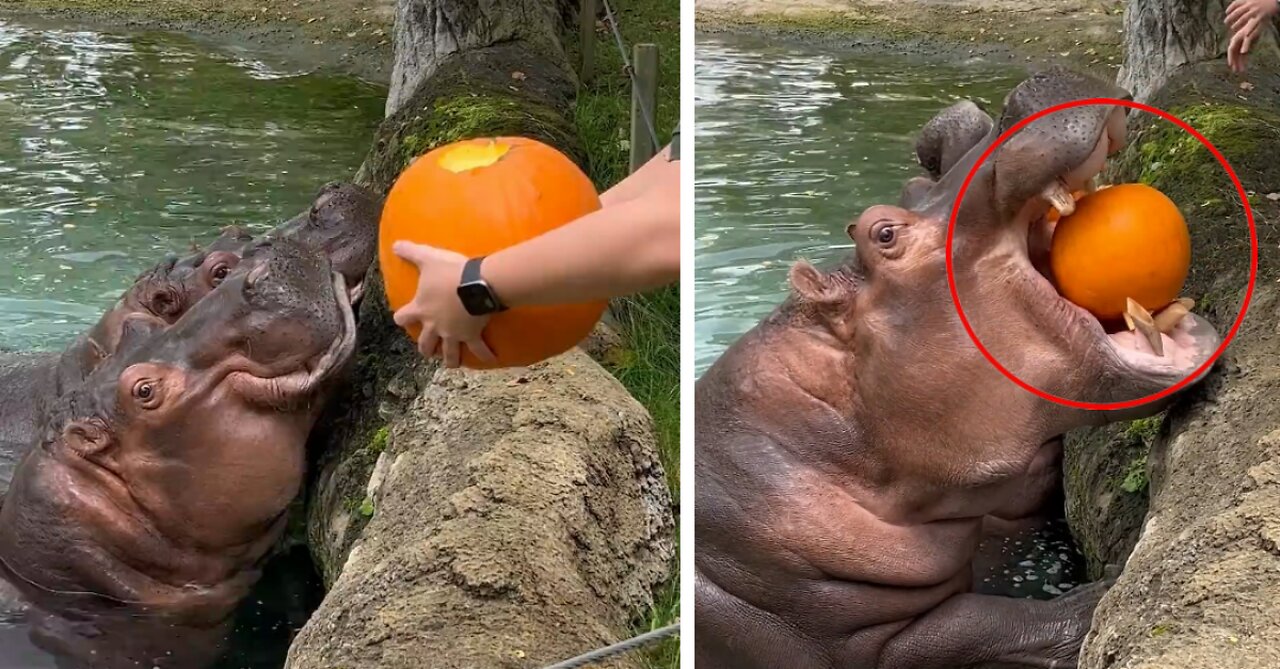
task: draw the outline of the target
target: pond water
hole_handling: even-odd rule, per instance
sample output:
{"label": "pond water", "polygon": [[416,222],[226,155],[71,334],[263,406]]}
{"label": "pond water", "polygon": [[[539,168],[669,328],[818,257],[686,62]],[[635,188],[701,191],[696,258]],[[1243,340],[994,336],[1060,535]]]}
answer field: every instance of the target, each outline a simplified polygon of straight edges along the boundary
{"label": "pond water", "polygon": [[695,61],[696,75],[697,153],[695,210],[696,372],[699,376],[732,341],[759,321],[786,295],[786,273],[793,259],[805,258],[820,264],[846,255],[852,246],[843,229],[864,209],[874,204],[895,203],[904,181],[922,173],[913,159],[915,135],[935,113],[958,99],[968,98],[997,111],[1009,89],[1026,77],[1026,69],[974,59],[970,62],[943,62],[842,50],[829,44],[808,45],[750,36],[699,35]]}
{"label": "pond water", "polygon": [[[924,123],[945,106],[967,97],[995,114],[1009,90],[1027,77],[1027,69],[978,59],[942,61],[841,49],[828,43],[813,45],[745,35],[699,35],[695,59],[696,148],[697,152],[695,206],[696,375],[700,376],[733,341],[760,321],[787,295],[786,274],[793,260],[804,258],[823,266],[852,252],[844,227],[872,204],[895,204],[905,181],[922,173],[914,158],[914,139]],[[1084,578],[1083,565],[1064,521],[1056,518],[1043,527],[995,541],[983,548],[990,560],[976,578],[980,591],[1011,596],[1047,598],[1070,589]]]}
{"label": "pond water", "polygon": [[[0,19],[0,212],[0,350],[55,350],[91,325],[137,275],[164,256],[213,238],[223,226],[236,223],[262,231],[304,210],[324,182],[354,175],[382,115],[385,89],[349,78],[288,70],[229,46],[222,48],[167,34],[119,34],[50,28]],[[295,549],[269,564],[258,587],[238,612],[229,651],[218,669],[280,668],[289,641],[317,603],[321,588],[305,549]],[[55,666],[55,660],[30,644],[22,619],[0,603],[0,669],[35,669]]]}
{"label": "pond water", "polygon": [[363,158],[382,110],[385,90],[349,78],[304,74],[274,67],[238,51],[211,51],[211,46],[175,36],[151,34],[123,35],[32,27],[0,21],[0,199],[0,350],[57,349],[93,322],[135,276],[165,254],[181,250],[234,222],[262,230],[303,210],[324,181],[351,176]]}

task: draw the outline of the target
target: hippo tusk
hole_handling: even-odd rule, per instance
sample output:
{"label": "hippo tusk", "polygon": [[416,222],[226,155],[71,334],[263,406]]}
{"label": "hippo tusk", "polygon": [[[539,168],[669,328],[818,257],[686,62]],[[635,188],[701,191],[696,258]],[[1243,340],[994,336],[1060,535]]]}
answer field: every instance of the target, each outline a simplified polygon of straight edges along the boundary
{"label": "hippo tusk", "polygon": [[1196,303],[1190,298],[1182,297],[1172,303],[1154,316],[1154,325],[1159,332],[1166,334],[1171,333],[1191,311]]}
{"label": "hippo tusk", "polygon": [[1065,217],[1074,213],[1076,205],[1070,189],[1065,185],[1061,179],[1057,179],[1041,192],[1042,197],[1050,203],[1059,213],[1059,217]]}
{"label": "hippo tusk", "polygon": [[1149,311],[1148,311],[1132,298],[1126,298],[1126,310],[1124,314],[1124,319],[1129,329],[1142,335],[1150,345],[1154,353],[1159,356],[1164,356],[1162,335]]}

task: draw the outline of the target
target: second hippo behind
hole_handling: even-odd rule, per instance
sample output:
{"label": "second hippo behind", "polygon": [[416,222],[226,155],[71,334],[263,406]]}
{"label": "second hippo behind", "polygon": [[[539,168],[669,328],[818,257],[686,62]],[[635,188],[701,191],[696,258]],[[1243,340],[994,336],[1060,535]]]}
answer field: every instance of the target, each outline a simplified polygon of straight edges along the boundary
{"label": "second hippo behind", "polygon": [[[922,163],[932,173],[904,191],[903,206],[872,206],[847,229],[856,246],[853,258],[827,273],[801,261],[791,271],[791,297],[726,351],[696,385],[696,655],[699,668],[948,669],[985,664],[1072,668],[1104,584],[1094,584],[1046,602],[976,593],[971,567],[988,517],[1016,516],[1034,507],[1056,478],[1052,468],[1062,433],[1076,427],[1157,411],[1153,403],[1123,413],[1082,410],[1050,402],[1015,385],[990,364],[967,337],[950,296],[945,266],[947,226],[959,188],[981,152],[1018,121],[1055,104],[1085,98],[1125,99],[1128,93],[1104,82],[1060,69],[1030,77],[1009,94],[1000,121],[942,119],[964,131],[922,143]],[[1162,356],[1140,348],[1129,333],[1108,334],[1093,317],[1061,297],[1040,268],[1048,239],[1043,228],[1050,205],[1069,207],[1070,191],[1083,189],[1124,141],[1125,111],[1118,105],[1080,107],[1046,116],[1013,137],[979,167],[958,212],[954,246],[955,283],[967,316],[986,347],[1012,372],[1042,390],[1077,401],[1110,402],[1146,397],[1185,378],[1210,357],[1220,340],[1208,322],[1188,314],[1169,335]]]}
{"label": "second hippo behind", "polygon": [[356,335],[350,288],[318,250],[291,240],[260,243],[248,249],[239,267],[171,326],[137,318],[125,324],[118,351],[90,374],[80,386],[56,400],[46,415],[39,444],[20,463],[0,513],[0,573],[28,600],[32,641],[61,658],[61,666],[111,669],[136,666],[196,669],[218,657],[232,612],[258,577],[259,568],[285,528],[286,510],[302,483],[308,434],[352,359]]}
{"label": "second hippo behind", "polygon": [[[244,251],[255,240],[245,229],[232,225],[209,245],[185,257],[169,257],[141,275],[87,333],[65,350],[59,376],[62,383],[76,382],[116,349],[124,321],[133,317],[153,318],[170,325],[222,282],[239,263]],[[360,298],[365,277],[376,253],[378,226],[383,199],[357,184],[333,182],[322,186],[309,209],[267,233],[264,238],[274,240],[296,240],[324,254],[335,269],[345,277],[356,300]]]}

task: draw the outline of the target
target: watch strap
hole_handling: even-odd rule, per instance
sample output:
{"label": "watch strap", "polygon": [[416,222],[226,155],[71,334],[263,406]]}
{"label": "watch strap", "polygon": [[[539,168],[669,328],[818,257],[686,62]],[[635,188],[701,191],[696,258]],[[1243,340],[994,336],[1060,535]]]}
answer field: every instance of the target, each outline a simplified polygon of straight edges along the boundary
{"label": "watch strap", "polygon": [[485,257],[484,255],[467,260],[463,268],[460,281],[461,284],[472,283],[482,281],[480,272],[481,264]]}

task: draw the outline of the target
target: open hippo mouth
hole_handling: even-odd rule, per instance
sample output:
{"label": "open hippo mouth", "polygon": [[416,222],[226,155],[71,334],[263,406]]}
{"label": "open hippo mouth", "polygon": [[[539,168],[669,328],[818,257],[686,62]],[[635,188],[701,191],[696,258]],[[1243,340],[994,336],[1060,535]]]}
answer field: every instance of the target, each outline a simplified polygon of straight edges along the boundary
{"label": "open hippo mouth", "polygon": [[[1210,323],[1189,311],[1194,302],[1180,299],[1150,315],[1133,301],[1123,321],[1103,323],[1093,314],[1065,298],[1057,289],[1048,258],[1057,220],[1075,212],[1075,192],[1093,193],[1109,158],[1125,147],[1128,107],[1096,104],[1057,110],[1026,125],[995,150],[982,169],[989,175],[988,208],[994,203],[996,219],[1009,221],[1012,235],[1000,239],[1014,247],[1018,275],[1023,276],[1032,310],[1043,316],[1045,326],[1058,330],[1070,349],[1088,359],[1097,354],[1112,378],[1128,377],[1128,382],[1100,390],[1102,395],[1157,392],[1193,374],[1211,356],[1221,340]],[[1023,119],[1062,102],[1085,98],[1130,99],[1129,93],[1110,84],[1056,68],[1032,77],[1009,94],[1001,120],[988,135],[991,141]],[[973,151],[979,154],[988,145],[982,142]]]}
{"label": "open hippo mouth", "polygon": [[[355,350],[357,332],[353,304],[353,299],[358,299],[359,287],[348,287],[346,278],[335,270],[331,275],[331,285],[337,313],[337,331],[333,333],[329,345],[318,355],[304,355],[299,359],[290,357],[266,363],[255,360],[251,345],[247,351],[228,363],[236,369],[227,374],[227,380],[245,397],[269,406],[284,408],[311,397],[322,383],[343,369],[352,358]],[[252,290],[269,272],[269,266],[263,265],[254,268],[245,279],[246,290]]]}
{"label": "open hippo mouth", "polygon": [[1056,210],[1060,218],[1074,212],[1073,190],[1094,191],[1093,183],[1100,170],[1077,188],[1072,188],[1064,175],[1055,181],[1039,196],[1028,201],[1015,225],[1026,230],[1023,254],[1027,261],[1025,269],[1033,295],[1032,299],[1054,306],[1048,311],[1056,316],[1050,323],[1060,323],[1064,330],[1089,340],[1116,364],[1126,367],[1135,374],[1168,379],[1171,384],[1191,374],[1212,355],[1220,342],[1216,331],[1205,319],[1190,312],[1188,303],[1176,301],[1153,315],[1140,312],[1129,319],[1133,327],[1119,322],[1104,323],[1093,314],[1062,296],[1057,288],[1048,263],[1049,251],[1056,222],[1049,215]]}
{"label": "open hippo mouth", "polygon": [[[1002,344],[1008,348],[991,353],[1018,374],[1034,374],[1043,389],[1057,388],[1059,396],[1091,402],[1130,401],[1162,391],[1196,372],[1219,346],[1220,336],[1205,319],[1189,312],[1193,302],[1180,300],[1150,315],[1135,304],[1125,321],[1105,322],[1060,294],[1048,260],[1057,219],[1075,212],[1074,192],[1091,192],[1108,159],[1126,145],[1127,106],[1095,104],[1060,109],[1024,124],[991,152],[980,166],[976,163],[1001,136],[1031,116],[1062,103],[1084,99],[1128,100],[1130,94],[1107,82],[1056,67],[1032,76],[1009,93],[998,123],[971,102],[958,103],[935,116],[921,133],[916,155],[930,176],[913,178],[903,190],[902,206],[933,220],[947,221],[962,183],[973,173],[956,217],[954,256],[957,281],[966,315],[985,345]],[[877,214],[866,216],[869,231],[876,231]]]}

